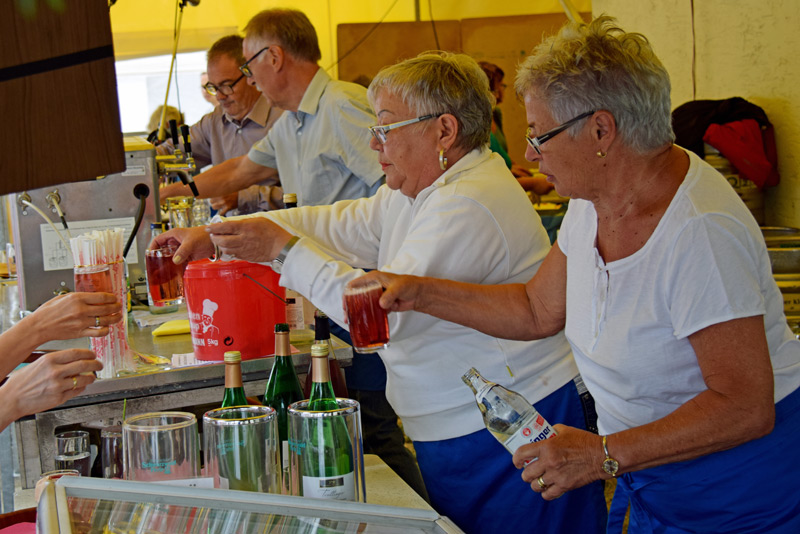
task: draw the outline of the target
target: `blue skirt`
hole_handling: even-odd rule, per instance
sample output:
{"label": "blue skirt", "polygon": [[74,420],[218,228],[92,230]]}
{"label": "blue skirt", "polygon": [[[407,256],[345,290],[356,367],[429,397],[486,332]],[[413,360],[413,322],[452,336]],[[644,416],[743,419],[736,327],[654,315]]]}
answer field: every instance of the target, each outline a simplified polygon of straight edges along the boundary
{"label": "blue skirt", "polygon": [[[513,465],[511,455],[486,429],[462,437],[432,442],[414,442],[418,462],[432,505],[437,512],[449,518],[467,533],[572,533],[591,534],[605,532],[607,513],[602,482],[596,482],[572,491],[553,501],[544,501],[521,477],[521,471]],[[587,427],[583,406],[574,382],[569,383],[536,404],[536,408],[551,424],[559,423],[583,429]]]}
{"label": "blue skirt", "polygon": [[731,449],[689,460],[626,474],[619,478],[609,517],[608,533],[621,532],[625,511],[630,503],[629,534],[657,533],[662,534],[695,533],[745,533],[800,534],[800,389],[777,403],[775,427],[769,435]]}

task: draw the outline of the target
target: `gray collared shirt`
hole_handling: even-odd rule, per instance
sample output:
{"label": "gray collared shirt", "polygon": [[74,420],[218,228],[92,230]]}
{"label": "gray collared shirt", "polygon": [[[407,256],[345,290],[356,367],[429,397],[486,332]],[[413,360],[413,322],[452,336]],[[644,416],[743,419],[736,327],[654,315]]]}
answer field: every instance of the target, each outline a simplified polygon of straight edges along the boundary
{"label": "gray collared shirt", "polygon": [[263,140],[254,145],[249,153],[249,158],[255,163],[278,170],[284,192],[298,194],[298,205],[326,205],[342,199],[351,199],[371,196],[383,182],[383,174],[376,154],[369,148],[370,134],[368,127],[376,124],[376,118],[366,99],[366,89],[356,84],[333,80],[323,69],[319,69],[306,90],[297,112],[286,111]]}

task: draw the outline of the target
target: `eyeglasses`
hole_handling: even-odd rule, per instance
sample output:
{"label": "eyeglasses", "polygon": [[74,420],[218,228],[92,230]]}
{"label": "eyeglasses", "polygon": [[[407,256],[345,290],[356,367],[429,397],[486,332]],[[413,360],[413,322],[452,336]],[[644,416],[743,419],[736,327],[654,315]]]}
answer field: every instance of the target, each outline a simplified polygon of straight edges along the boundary
{"label": "eyeglasses", "polygon": [[441,116],[441,114],[429,114],[408,120],[381,126],[378,125],[369,127],[369,129],[373,136],[382,144],[386,143],[387,137],[387,133],[391,130],[404,126]]}
{"label": "eyeglasses", "polygon": [[260,50],[249,59],[245,63],[238,68],[243,74],[245,76],[249,78],[253,76],[253,74],[249,66],[249,64],[259,56],[263,52],[269,49],[271,47],[267,46]]}
{"label": "eyeglasses", "polygon": [[203,87],[208,93],[215,96],[218,92],[226,96],[233,94],[234,90],[234,86],[242,79],[246,76],[243,74],[233,82],[223,83],[218,86],[216,86],[210,82],[206,83]]}
{"label": "eyeglasses", "polygon": [[588,111],[575,117],[547,132],[539,136],[533,137],[530,136],[531,132],[531,128],[529,127],[525,137],[528,143],[537,153],[541,155],[540,146],[547,141],[565,130],[578,121],[593,115],[596,111]]}

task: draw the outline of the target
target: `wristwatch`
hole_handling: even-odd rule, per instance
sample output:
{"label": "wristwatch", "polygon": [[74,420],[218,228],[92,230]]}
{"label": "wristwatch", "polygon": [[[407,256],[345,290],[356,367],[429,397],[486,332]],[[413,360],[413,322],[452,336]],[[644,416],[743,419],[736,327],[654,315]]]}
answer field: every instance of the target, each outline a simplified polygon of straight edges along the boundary
{"label": "wristwatch", "polygon": [[281,273],[286,257],[290,251],[300,238],[297,236],[292,236],[290,239],[279,253],[277,257],[271,262],[271,267],[273,271],[279,274]]}
{"label": "wristwatch", "polygon": [[616,460],[610,457],[607,447],[607,436],[602,436],[602,444],[605,456],[602,466],[603,471],[615,478],[619,468],[619,462]]}

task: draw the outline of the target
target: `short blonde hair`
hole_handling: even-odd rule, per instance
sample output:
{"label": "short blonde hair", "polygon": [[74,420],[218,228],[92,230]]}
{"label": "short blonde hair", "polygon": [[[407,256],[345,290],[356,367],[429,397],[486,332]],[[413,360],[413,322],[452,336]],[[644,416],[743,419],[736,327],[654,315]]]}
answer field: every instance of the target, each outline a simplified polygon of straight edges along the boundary
{"label": "short blonde hair", "polygon": [[379,91],[385,91],[397,96],[419,116],[430,114],[438,115],[445,113],[452,114],[458,121],[457,145],[469,151],[488,143],[491,130],[491,116],[494,99],[490,91],[487,77],[474,59],[466,55],[439,51],[424,53],[380,70],[368,87],[368,98],[373,105]]}
{"label": "short blonde hair", "polygon": [[275,41],[296,59],[314,63],[318,62],[322,58],[315,29],[306,15],[299,10],[287,9],[267,9],[253,16],[244,29],[245,38],[253,40],[265,46],[269,45],[271,41]]}
{"label": "short blonde hair", "polygon": [[588,24],[568,23],[554,36],[544,40],[518,68],[515,86],[517,93],[522,96],[530,94],[545,101],[556,121],[563,122],[589,110],[606,110],[613,113],[622,142],[637,152],[644,153],[672,143],[674,139],[671,122],[669,75],[644,36],[637,33],[627,33],[617,26],[614,18],[603,15]]}

